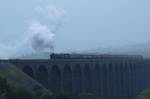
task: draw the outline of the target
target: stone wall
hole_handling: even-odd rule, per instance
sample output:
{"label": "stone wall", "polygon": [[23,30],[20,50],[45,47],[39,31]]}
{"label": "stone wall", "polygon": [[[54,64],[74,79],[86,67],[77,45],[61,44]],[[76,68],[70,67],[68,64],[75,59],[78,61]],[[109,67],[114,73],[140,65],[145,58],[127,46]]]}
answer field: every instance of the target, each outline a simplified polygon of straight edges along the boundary
{"label": "stone wall", "polygon": [[23,71],[38,81],[53,92],[56,93],[62,92],[69,93],[76,93],[74,94],[83,93],[92,93],[98,95],[103,99],[132,99],[140,92],[146,87],[150,84],[150,60],[141,58],[132,57],[132,58],[128,57],[124,58],[111,57],[104,57],[106,58],[88,59],[84,58],[79,59],[69,58],[71,59],[66,59],[60,58],[62,59],[57,58],[49,60],[11,60],[9,61],[10,63],[15,65]]}

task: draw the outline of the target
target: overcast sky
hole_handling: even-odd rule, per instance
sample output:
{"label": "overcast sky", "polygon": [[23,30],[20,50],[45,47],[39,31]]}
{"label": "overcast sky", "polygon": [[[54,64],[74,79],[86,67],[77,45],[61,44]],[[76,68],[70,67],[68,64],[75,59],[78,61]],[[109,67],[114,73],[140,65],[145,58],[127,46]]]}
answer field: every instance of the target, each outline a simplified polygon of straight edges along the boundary
{"label": "overcast sky", "polygon": [[150,41],[150,8],[149,3],[150,5],[150,0],[0,0],[0,44],[6,45],[13,45],[21,41],[25,37],[24,33],[26,32],[28,27],[28,23],[35,17],[34,13],[34,9],[38,6],[42,6],[51,5],[64,9],[66,13],[63,20],[64,24],[62,26],[56,34],[54,41],[55,47],[55,51],[65,51],[69,50],[73,51],[82,50],[96,49],[99,47],[108,47],[128,45],[142,43]]}

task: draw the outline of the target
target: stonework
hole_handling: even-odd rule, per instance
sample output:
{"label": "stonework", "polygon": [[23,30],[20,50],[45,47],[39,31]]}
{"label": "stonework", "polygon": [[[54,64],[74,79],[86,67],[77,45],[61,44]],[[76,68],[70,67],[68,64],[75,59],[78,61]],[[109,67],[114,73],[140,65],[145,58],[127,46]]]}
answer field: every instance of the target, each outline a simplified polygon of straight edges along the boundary
{"label": "stonework", "polygon": [[81,93],[92,93],[98,95],[103,99],[132,99],[140,92],[146,87],[150,84],[150,78],[149,80],[150,70],[150,61],[149,59],[145,59],[141,56],[118,55],[80,55],[74,54],[76,55],[68,54],[53,54],[50,59],[44,60],[8,60],[6,61],[12,64],[13,64],[19,68],[30,76],[35,79],[53,92],[56,93],[61,93],[59,92],[68,93],[72,93],[76,94]]}

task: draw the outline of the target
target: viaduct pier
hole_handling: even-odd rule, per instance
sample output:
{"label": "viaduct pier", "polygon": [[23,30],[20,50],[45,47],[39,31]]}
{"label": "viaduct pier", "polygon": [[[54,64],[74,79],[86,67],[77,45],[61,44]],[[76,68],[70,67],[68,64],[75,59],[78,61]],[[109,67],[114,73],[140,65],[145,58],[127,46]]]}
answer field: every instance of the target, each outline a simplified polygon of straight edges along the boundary
{"label": "viaduct pier", "polygon": [[23,60],[19,59],[15,60],[8,60],[9,64],[13,64],[19,68],[24,72],[42,84],[47,88],[51,90],[54,93],[71,93],[75,94],[84,93],[91,93],[97,95],[101,97],[101,99],[132,99],[137,95],[145,88],[150,85],[150,61],[149,59],[145,59],[141,56],[137,55],[106,55],[86,54],[51,54],[50,59],[37,59]]}

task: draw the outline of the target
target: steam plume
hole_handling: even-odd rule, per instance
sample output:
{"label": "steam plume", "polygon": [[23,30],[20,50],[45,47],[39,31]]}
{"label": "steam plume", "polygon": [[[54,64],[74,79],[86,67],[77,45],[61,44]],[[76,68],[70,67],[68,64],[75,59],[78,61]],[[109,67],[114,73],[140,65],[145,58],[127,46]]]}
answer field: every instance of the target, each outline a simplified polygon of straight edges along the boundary
{"label": "steam plume", "polygon": [[17,41],[20,42],[12,46],[8,45],[0,44],[0,58],[2,59],[6,58],[5,59],[17,57],[22,55],[29,54],[36,52],[36,53],[40,51],[40,52],[44,52],[46,51],[50,52],[54,51],[54,38],[56,33],[59,29],[63,23],[63,21],[62,20],[65,13],[64,9],[59,9],[54,6],[48,5],[50,6],[41,6],[34,8],[36,17],[32,18],[33,20],[29,23],[28,27],[29,26],[27,31],[21,34],[25,34],[25,36],[21,41]]}
{"label": "steam plume", "polygon": [[[31,41],[32,48],[36,51],[54,51],[54,47],[53,43],[55,34],[61,26],[63,22],[62,23],[62,18],[65,12],[63,9],[57,9],[56,7],[52,6],[48,6],[44,7],[38,7],[35,9],[36,11],[39,15],[40,16],[36,19],[37,21],[32,22],[29,28],[30,33],[32,34]],[[39,18],[44,17],[41,19]]]}

